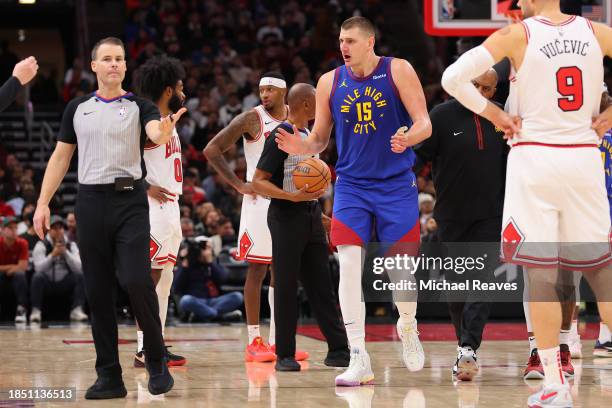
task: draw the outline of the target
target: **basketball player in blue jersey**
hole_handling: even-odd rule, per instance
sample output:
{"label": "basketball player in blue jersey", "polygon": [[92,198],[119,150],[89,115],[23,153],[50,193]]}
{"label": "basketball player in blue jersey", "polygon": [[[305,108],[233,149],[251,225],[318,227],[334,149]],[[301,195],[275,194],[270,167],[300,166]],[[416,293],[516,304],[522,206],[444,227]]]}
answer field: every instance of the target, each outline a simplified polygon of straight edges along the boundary
{"label": "basketball player in blue jersey", "polygon": [[[351,17],[342,24],[339,38],[340,48],[345,64],[323,75],[317,84],[315,121],[311,135],[302,141],[296,128],[292,134],[280,128],[276,139],[280,148],[290,154],[315,154],[323,151],[328,144],[332,127],[335,123],[338,156],[331,239],[338,249],[340,268],[339,299],[351,350],[349,370],[336,377],[336,385],[355,386],[372,382],[374,378],[369,357],[365,348],[365,305],[361,300],[361,283],[363,248],[369,241],[374,227],[379,241],[385,243],[418,243],[420,235],[416,180],[412,171],[415,155],[410,147],[421,142],[431,135],[431,125],[421,84],[412,66],[404,60],[378,56],[374,53],[375,31],[371,22],[363,17]],[[395,302],[400,315],[397,326],[398,334],[403,344],[403,360],[409,371],[418,371],[424,366],[424,351],[419,341],[416,320],[416,302]]]}

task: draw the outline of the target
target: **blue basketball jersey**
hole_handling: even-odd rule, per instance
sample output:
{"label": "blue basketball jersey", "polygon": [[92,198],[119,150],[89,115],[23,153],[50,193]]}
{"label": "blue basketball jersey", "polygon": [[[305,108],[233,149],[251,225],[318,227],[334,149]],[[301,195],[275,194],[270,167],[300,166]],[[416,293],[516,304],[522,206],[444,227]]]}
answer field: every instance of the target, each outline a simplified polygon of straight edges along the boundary
{"label": "blue basketball jersey", "polygon": [[411,148],[400,154],[391,152],[391,138],[401,126],[411,127],[412,122],[401,100],[391,74],[391,62],[393,58],[381,57],[378,65],[370,75],[362,78],[356,77],[348,67],[344,65],[335,69],[333,86],[330,96],[330,107],[334,122],[338,157],[336,172],[340,177],[355,180],[388,180],[396,178],[403,180],[412,180],[411,171],[416,156]]}
{"label": "blue basketball jersey", "polygon": [[600,148],[602,154],[602,158],[604,163],[605,175],[606,187],[611,208],[611,218],[612,216],[612,129],[604,135]]}

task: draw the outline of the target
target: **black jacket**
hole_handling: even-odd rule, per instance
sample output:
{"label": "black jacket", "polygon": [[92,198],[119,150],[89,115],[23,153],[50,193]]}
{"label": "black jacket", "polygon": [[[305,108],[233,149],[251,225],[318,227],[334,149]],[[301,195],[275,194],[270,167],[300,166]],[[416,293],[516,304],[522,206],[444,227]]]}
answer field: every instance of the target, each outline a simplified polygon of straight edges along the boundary
{"label": "black jacket", "polygon": [[478,220],[501,216],[503,211],[507,154],[509,149],[501,130],[496,130],[492,123],[467,109],[454,99],[452,99],[435,107],[430,113],[433,131],[431,137],[415,149],[417,155],[424,161],[431,161],[434,185],[437,197],[433,217],[438,221],[472,222]]}
{"label": "black jacket", "polygon": [[16,77],[12,76],[0,88],[0,112],[2,111],[12,104],[16,97],[18,93],[23,87],[19,81]]}

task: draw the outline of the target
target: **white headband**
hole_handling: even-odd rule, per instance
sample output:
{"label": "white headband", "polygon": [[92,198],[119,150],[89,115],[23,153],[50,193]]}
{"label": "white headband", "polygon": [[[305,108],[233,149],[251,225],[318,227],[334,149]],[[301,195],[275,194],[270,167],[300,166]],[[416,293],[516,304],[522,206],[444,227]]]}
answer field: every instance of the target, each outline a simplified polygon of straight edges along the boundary
{"label": "white headband", "polygon": [[260,81],[259,86],[273,86],[279,88],[286,88],[286,82],[285,80],[273,77],[262,77]]}

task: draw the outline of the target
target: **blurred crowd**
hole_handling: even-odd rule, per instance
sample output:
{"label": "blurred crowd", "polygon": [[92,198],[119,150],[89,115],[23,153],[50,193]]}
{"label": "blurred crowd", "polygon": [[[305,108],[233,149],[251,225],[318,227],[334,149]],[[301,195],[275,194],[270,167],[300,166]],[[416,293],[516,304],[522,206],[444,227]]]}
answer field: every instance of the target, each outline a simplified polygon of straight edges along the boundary
{"label": "blurred crowd", "polygon": [[[154,55],[164,53],[181,60],[185,68],[184,91],[188,110],[177,126],[183,149],[184,187],[180,201],[182,229],[186,242],[178,268],[190,268],[186,250],[196,237],[205,237],[207,251],[192,259],[193,263],[201,263],[216,287],[220,287],[227,275],[210,266],[236,246],[242,197],[208,165],[201,151],[206,144],[237,115],[259,104],[258,83],[262,72],[281,71],[289,83],[304,82],[315,84],[321,74],[343,63],[337,46],[338,22],[354,15],[363,15],[372,20],[377,28],[376,48],[379,54],[395,55],[388,42],[382,0],[291,0],[284,2],[260,0],[197,1],[193,0],[127,0],[127,21],[124,34],[128,66],[124,89],[131,89],[138,76],[138,66]],[[15,217],[16,235],[21,235],[28,244],[29,253],[33,254],[38,241],[31,228],[31,219],[42,176],[0,146],[0,217]],[[95,76],[89,71],[89,62],[77,57],[66,71],[60,88],[53,84],[53,73],[42,70],[32,89],[33,103],[44,103],[58,99],[65,103],[96,88]],[[439,85],[440,73],[453,57],[474,46],[475,39],[457,39],[435,38],[426,46],[432,48],[434,57],[427,66],[417,68],[430,109],[448,97]],[[416,168],[422,241],[437,242],[436,223],[432,216],[436,196],[428,164],[417,163]],[[69,252],[76,247],[75,216],[64,212],[61,198],[56,196],[51,204],[52,213],[62,217],[55,227],[64,227],[63,249],[57,250],[44,245],[45,255]],[[224,155],[237,175],[244,180],[246,173],[246,163],[240,141]],[[336,147],[333,138],[321,158],[329,164],[335,180]],[[0,45],[0,67],[10,66],[13,56],[4,43]],[[333,200],[333,185],[321,199],[324,212],[331,216]],[[36,263],[30,254],[28,282],[32,286]],[[73,309],[80,305],[75,291]],[[606,79],[610,81],[610,70],[606,70]]]}

